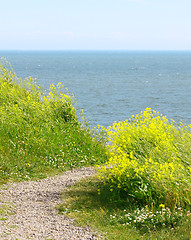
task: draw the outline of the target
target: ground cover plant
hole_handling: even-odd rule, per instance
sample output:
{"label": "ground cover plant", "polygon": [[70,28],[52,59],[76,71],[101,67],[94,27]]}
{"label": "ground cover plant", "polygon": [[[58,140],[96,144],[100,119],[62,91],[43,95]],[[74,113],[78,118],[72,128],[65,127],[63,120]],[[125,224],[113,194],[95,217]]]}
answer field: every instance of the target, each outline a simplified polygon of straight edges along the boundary
{"label": "ground cover plant", "polygon": [[[89,223],[107,233],[104,235],[109,239],[189,239],[191,222],[190,212],[191,194],[191,163],[190,159],[191,155],[190,147],[191,141],[191,136],[190,127],[182,123],[178,126],[173,120],[169,121],[166,117],[148,108],[144,111],[123,122],[116,122],[111,126],[106,129],[100,126],[94,132],[99,132],[102,139],[105,137],[108,144],[108,156],[109,160],[101,166],[97,166],[98,174],[96,182],[93,187],[91,183],[79,185],[80,190],[75,188],[67,193],[72,198],[69,198],[70,205],[67,202],[68,210],[62,205],[60,209],[73,215],[78,215],[75,210],[77,208],[81,219],[84,211]],[[119,233],[116,235],[117,228]],[[115,229],[112,234],[112,229]]]}
{"label": "ground cover plant", "polygon": [[43,91],[31,77],[24,79],[18,79],[8,63],[2,59],[0,65],[0,182],[2,183],[11,180],[32,179],[47,176],[45,175],[76,167],[93,165],[97,163],[105,162],[106,157],[104,145],[95,139],[93,140],[88,127],[82,126],[84,124],[78,120],[76,113],[74,97],[59,83],[57,86],[51,85],[47,92]]}
{"label": "ground cover plant", "polygon": [[[177,125],[173,120],[169,121],[166,117],[148,109],[123,122],[116,122],[106,129],[100,126],[91,131],[86,124],[78,119],[73,97],[60,83],[56,86],[51,85],[49,90],[45,92],[36,84],[35,80],[30,77],[26,79],[18,79],[16,75],[6,61],[2,60],[0,66],[0,183],[12,180],[35,179],[61,172],[68,169],[84,166],[97,165],[98,175],[91,179],[83,181],[64,192],[64,203],[59,207],[59,211],[75,218],[79,225],[89,225],[101,232],[106,239],[190,239],[191,216],[190,212],[191,198],[191,150],[191,138],[190,125],[181,124]],[[6,207],[1,205],[0,212],[4,212]]]}
{"label": "ground cover plant", "polygon": [[[63,203],[58,208],[59,212],[75,219],[76,225],[85,227],[89,226],[94,230],[104,239],[111,240],[111,239],[130,240],[140,239],[147,240],[184,240],[189,240],[190,238],[191,216],[190,211],[186,211],[181,208],[176,208],[173,213],[167,207],[163,206],[158,207],[158,210],[151,210],[146,206],[141,208],[129,204],[128,200],[123,199],[111,198],[110,191],[107,186],[103,189],[103,182],[96,177],[94,177],[84,180],[69,188],[64,190],[63,195]],[[98,189],[104,190],[98,195]]]}

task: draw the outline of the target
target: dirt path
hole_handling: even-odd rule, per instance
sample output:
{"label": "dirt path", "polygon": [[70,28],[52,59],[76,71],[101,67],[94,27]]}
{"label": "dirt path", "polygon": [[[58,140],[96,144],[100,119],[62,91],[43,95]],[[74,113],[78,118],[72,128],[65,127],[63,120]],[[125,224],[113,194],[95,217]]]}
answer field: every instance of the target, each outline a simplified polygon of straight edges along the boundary
{"label": "dirt path", "polygon": [[61,240],[86,239],[99,239],[99,237],[88,228],[81,228],[73,225],[73,220],[57,213],[55,206],[61,202],[61,193],[65,187],[73,184],[83,178],[92,175],[94,172],[92,168],[82,168],[82,169],[64,172],[64,175],[52,177],[36,181],[30,181],[5,185],[3,189],[0,189],[0,205],[9,202],[15,206],[13,207],[14,215],[9,215],[4,218],[1,215],[0,228],[0,239],[6,240],[9,239],[13,240],[42,239],[50,240],[51,239]]}

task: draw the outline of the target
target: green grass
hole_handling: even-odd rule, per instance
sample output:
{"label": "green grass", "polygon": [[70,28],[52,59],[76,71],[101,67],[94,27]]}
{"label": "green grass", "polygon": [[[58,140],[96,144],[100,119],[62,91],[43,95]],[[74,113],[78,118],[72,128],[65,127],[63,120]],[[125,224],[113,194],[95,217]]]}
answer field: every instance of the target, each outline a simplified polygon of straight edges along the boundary
{"label": "green grass", "polygon": [[112,127],[105,129],[99,126],[94,131],[100,133],[101,138],[105,136],[109,142],[108,147],[108,155],[109,161],[98,167],[98,175],[94,180],[81,182],[64,193],[64,198],[69,200],[58,209],[62,212],[76,218],[77,224],[84,225],[89,225],[103,233],[106,239],[190,239],[191,229],[191,154],[190,146],[191,144],[191,137],[190,126],[186,126],[182,122],[179,127],[174,121],[168,121],[166,117],[150,109],[146,109],[145,111],[124,122],[114,123]]}
{"label": "green grass", "polygon": [[[0,184],[12,181],[33,180],[60,173],[71,168],[79,168],[83,166],[99,166],[99,176],[84,180],[63,193],[63,204],[58,207],[59,211],[75,218],[78,225],[85,226],[89,225],[107,239],[186,239],[190,239],[191,216],[190,212],[191,200],[191,136],[190,127],[183,124],[177,126],[173,121],[169,122],[166,118],[148,109],[144,112],[124,122],[115,123],[107,129],[100,126],[92,132],[88,127],[86,120],[79,120],[76,114],[76,106],[75,99],[60,83],[56,86],[52,85],[48,91],[43,91],[31,77],[24,79],[19,79],[6,61],[2,60],[0,64]],[[1,204],[0,209],[1,221],[5,220],[4,216],[9,207]],[[108,145],[104,139],[108,139]]]}
{"label": "green grass", "polygon": [[7,218],[8,216],[13,214],[13,208],[14,208],[13,204],[9,203],[10,202],[2,203],[0,201],[0,221],[4,221],[8,219]]}
{"label": "green grass", "polygon": [[32,77],[25,79],[18,79],[16,75],[6,61],[2,60],[0,64],[0,183],[4,183],[8,181],[16,181],[42,178],[48,175],[59,173],[72,168],[78,168],[82,166],[88,166],[105,162],[106,158],[106,153],[105,146],[100,141],[93,139],[89,129],[85,127],[85,123],[78,120],[75,109],[75,100],[61,84],[56,85],[58,86],[51,85],[47,92],[43,92]]}
{"label": "green grass", "polygon": [[[187,212],[185,212],[181,209],[177,210],[171,215],[171,222],[174,222],[176,226],[169,224],[169,218],[168,216],[164,222],[161,216],[161,212],[156,214],[156,220],[158,217],[158,226],[153,227],[153,223],[149,217],[143,217],[146,221],[141,224],[136,224],[133,220],[137,215],[135,214],[136,206],[127,204],[128,201],[124,199],[118,199],[115,197],[112,198],[107,186],[103,187],[103,183],[96,177],[91,177],[93,178],[86,179],[63,191],[63,204],[58,207],[59,212],[75,219],[76,226],[90,226],[93,230],[98,232],[104,239],[111,240],[109,239],[131,240],[140,239],[157,240],[161,239],[166,240],[189,240],[191,235],[191,215]],[[98,194],[98,189],[104,188],[101,194]],[[127,221],[127,214],[132,220]],[[172,220],[174,216],[175,220]]]}

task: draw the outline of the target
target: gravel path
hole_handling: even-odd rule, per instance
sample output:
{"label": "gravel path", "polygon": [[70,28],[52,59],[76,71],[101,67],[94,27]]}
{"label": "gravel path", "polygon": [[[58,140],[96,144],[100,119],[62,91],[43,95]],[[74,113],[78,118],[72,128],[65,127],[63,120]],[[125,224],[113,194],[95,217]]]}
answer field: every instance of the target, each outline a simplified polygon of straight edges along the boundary
{"label": "gravel path", "polygon": [[0,216],[0,239],[6,240],[8,239],[15,240],[40,239],[47,240],[54,239],[58,240],[89,239],[100,239],[96,233],[91,232],[91,229],[78,227],[74,226],[72,219],[68,219],[66,216],[58,214],[55,208],[56,205],[62,202],[61,195],[62,190],[69,185],[71,185],[83,178],[92,175],[95,171],[91,168],[84,168],[65,172],[64,175],[52,177],[36,181],[27,181],[19,183],[11,183],[0,189],[0,205],[7,204],[8,201],[14,206],[13,210],[15,214],[6,216],[6,220]]}

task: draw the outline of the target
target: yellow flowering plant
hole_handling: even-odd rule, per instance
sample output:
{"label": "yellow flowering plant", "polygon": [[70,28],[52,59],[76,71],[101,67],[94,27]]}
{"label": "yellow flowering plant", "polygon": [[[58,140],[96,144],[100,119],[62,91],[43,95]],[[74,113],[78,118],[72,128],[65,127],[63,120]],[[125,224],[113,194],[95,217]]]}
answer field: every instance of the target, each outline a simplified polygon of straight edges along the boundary
{"label": "yellow flowering plant", "polygon": [[144,111],[123,122],[116,122],[105,130],[107,137],[109,152],[109,160],[105,165],[98,169],[100,178],[105,180],[105,183],[109,184],[111,193],[114,189],[120,194],[127,197],[131,202],[135,202],[139,204],[158,205],[163,203],[172,209],[177,205],[182,205],[186,206],[190,205],[191,197],[190,159],[191,155],[190,148],[191,139],[190,126],[186,126],[182,122],[179,127],[173,120],[169,121],[165,116],[161,115],[157,112],[148,108]]}

